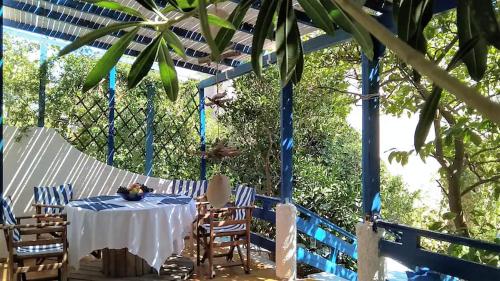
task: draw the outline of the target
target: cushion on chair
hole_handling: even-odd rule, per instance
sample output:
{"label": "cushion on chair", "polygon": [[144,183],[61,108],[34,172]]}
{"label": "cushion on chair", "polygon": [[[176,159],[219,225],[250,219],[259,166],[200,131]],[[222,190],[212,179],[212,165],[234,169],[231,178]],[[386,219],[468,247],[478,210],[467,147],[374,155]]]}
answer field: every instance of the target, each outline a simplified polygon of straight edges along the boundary
{"label": "cushion on chair", "polygon": [[41,245],[29,246],[17,247],[16,250],[16,254],[19,256],[25,255],[40,254],[56,253],[64,251],[63,250],[63,244],[58,243],[58,244]]}
{"label": "cushion on chair", "polygon": [[[52,205],[61,205],[63,206],[68,204],[73,198],[73,190],[71,184],[63,184],[59,186],[47,187],[34,187],[34,193],[35,203],[39,204]],[[53,208],[47,207],[44,211],[49,214],[60,213],[62,210],[58,208]]]}
{"label": "cushion on chair", "polygon": [[[214,230],[215,233],[227,232],[242,231],[246,230],[246,225],[244,224],[235,224],[237,225],[218,226],[214,226],[213,230]],[[207,233],[211,232],[210,231],[210,224],[205,224],[201,225],[203,231],[204,231]]]}
{"label": "cushion on chair", "polygon": [[[12,205],[13,207],[12,201],[10,197],[0,197],[0,202],[2,206],[3,212],[3,218],[4,224],[9,225],[13,225],[17,224],[17,221],[15,216],[12,210]],[[20,241],[21,238],[20,233],[18,229],[14,229],[13,232],[13,239],[15,242]]]}
{"label": "cushion on chair", "polygon": [[[235,206],[238,207],[249,207],[253,205],[254,204],[255,196],[255,188],[246,186],[244,185],[239,185],[236,190],[236,195]],[[245,210],[236,210],[235,220],[240,220],[245,219]]]}
{"label": "cushion on chair", "polygon": [[190,197],[195,198],[202,196],[206,193],[208,185],[207,181],[205,180],[200,181],[180,180],[174,180],[173,183],[173,188],[172,193],[174,194],[178,194],[185,195]]}

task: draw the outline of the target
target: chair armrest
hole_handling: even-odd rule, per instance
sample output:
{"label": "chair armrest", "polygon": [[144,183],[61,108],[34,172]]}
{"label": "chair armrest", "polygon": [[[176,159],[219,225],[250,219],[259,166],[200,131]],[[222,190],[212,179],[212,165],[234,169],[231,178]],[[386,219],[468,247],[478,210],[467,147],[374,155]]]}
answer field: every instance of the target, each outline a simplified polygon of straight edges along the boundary
{"label": "chair armrest", "polygon": [[66,217],[66,214],[37,214],[29,216],[24,216],[16,217],[17,220],[32,219],[36,218],[40,219],[47,218],[62,218]]}
{"label": "chair armrest", "polygon": [[26,224],[6,225],[0,225],[0,229],[9,230],[14,229],[33,228],[40,228],[52,226],[66,226],[70,224],[70,222],[66,221],[62,222],[48,222],[32,224]]}
{"label": "chair armrest", "polygon": [[63,205],[59,205],[43,204],[36,203],[32,204],[33,207],[50,208],[63,209],[66,207]]}

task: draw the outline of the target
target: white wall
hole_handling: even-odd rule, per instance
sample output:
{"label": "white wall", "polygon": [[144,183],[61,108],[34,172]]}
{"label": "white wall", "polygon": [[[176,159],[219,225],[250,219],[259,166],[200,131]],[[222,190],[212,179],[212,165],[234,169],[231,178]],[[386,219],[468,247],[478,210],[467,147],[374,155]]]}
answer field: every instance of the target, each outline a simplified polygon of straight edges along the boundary
{"label": "white wall", "polygon": [[[14,211],[17,216],[33,214],[35,210],[30,206],[33,202],[33,186],[51,186],[66,183],[72,183],[75,194],[75,199],[97,195],[114,194],[119,186],[126,186],[131,183],[136,182],[143,183],[159,193],[166,193],[171,191],[172,181],[136,174],[109,166],[81,152],[68,143],[53,129],[43,128],[33,128],[26,133],[15,127],[4,126],[4,175],[3,179],[4,195],[12,197],[14,204]],[[0,256],[5,256],[4,236],[0,233]],[[22,136],[21,141],[15,141],[18,136]]]}

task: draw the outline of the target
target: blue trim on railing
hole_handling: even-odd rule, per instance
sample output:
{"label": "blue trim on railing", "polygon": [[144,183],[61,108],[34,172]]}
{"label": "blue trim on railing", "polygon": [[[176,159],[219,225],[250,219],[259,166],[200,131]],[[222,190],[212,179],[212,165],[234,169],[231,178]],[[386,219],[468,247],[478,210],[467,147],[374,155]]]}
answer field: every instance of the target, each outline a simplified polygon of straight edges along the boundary
{"label": "blue trim on railing", "polygon": [[398,232],[400,238],[398,242],[394,242],[382,239],[379,243],[380,255],[390,257],[400,262],[406,266],[412,268],[417,266],[426,267],[434,271],[447,275],[468,280],[500,280],[500,268],[474,262],[461,259],[444,254],[436,253],[421,247],[420,240],[424,237],[439,241],[444,241],[453,244],[457,244],[473,248],[495,252],[500,255],[500,245],[468,238],[418,229],[407,226],[381,221],[376,221],[377,228],[383,228],[392,232]]}
{"label": "blue trim on railing", "polygon": [[348,280],[355,281],[357,280],[357,273],[335,263],[307,250],[302,247],[298,247],[297,252],[297,262],[305,263],[309,265],[322,270],[326,272],[332,273],[335,275]]}

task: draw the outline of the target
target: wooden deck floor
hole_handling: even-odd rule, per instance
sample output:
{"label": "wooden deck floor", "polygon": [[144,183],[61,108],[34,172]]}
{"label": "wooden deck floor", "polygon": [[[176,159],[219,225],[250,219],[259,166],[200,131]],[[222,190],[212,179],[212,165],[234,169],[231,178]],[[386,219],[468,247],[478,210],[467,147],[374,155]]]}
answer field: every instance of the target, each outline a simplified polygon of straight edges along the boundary
{"label": "wooden deck floor", "polygon": [[[108,278],[103,275],[101,261],[90,256],[83,259],[80,264],[80,269],[77,271],[71,269],[69,279],[73,281],[136,281],[143,280],[147,281],[152,280],[162,281],[171,280],[186,280],[186,271],[191,270],[192,273],[188,280],[212,280],[216,281],[221,280],[240,281],[260,280],[264,281],[271,280],[276,280],[274,263],[269,261],[267,253],[252,251],[252,269],[250,274],[245,274],[241,266],[219,267],[216,268],[216,278],[212,279],[208,279],[208,273],[207,264],[196,267],[196,258],[189,253],[185,253],[180,262],[181,268],[177,268],[170,272],[168,261],[165,265],[160,275],[156,274],[151,274],[140,277],[112,278]],[[39,274],[35,275],[30,274],[27,279],[47,277],[51,273],[47,273],[43,275]],[[188,266],[182,267],[182,263],[190,260],[194,262],[194,269]],[[224,258],[215,259],[215,264],[227,265]],[[185,264],[193,264],[189,262]]]}

